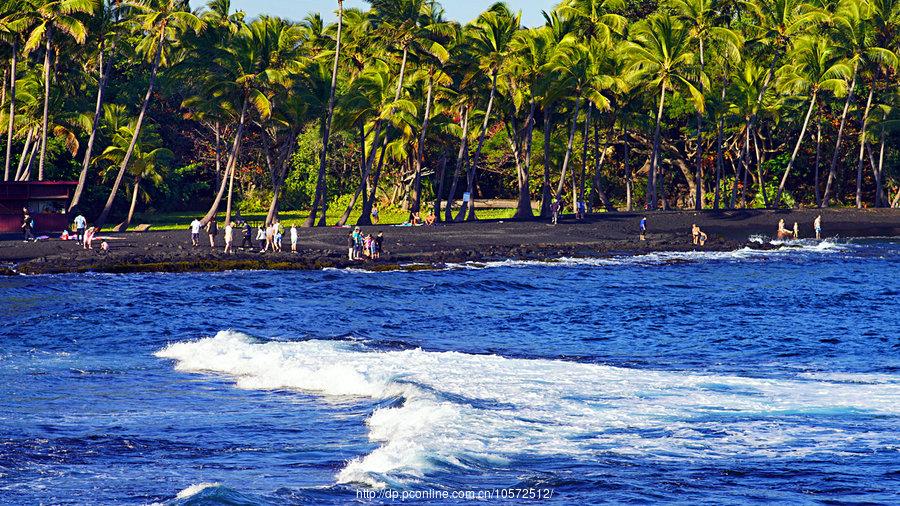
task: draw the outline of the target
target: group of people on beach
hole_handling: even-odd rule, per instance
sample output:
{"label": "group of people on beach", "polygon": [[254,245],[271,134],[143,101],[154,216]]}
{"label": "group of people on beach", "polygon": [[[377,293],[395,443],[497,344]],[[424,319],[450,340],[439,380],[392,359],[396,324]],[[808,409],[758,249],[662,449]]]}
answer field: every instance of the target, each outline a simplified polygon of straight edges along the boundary
{"label": "group of people on beach", "polygon": [[347,243],[348,249],[348,259],[352,261],[371,259],[379,259],[383,250],[383,245],[384,237],[383,232],[379,231],[374,237],[372,234],[364,234],[359,227],[355,227],[348,237]]}
{"label": "group of people on beach", "polygon": [[[260,254],[270,251],[277,252],[283,251],[284,228],[280,221],[276,219],[267,225],[259,224],[255,236],[256,246],[254,240],[253,228],[248,222],[243,220],[238,223],[233,221],[227,223],[224,228],[224,253],[234,253],[234,241],[235,229],[241,229],[242,241],[239,248],[243,250],[253,251],[255,247]],[[210,248],[216,248],[219,229],[218,222],[214,219],[210,220],[204,225],[201,219],[194,218],[190,225],[192,247],[199,247],[201,230],[204,230],[208,237]],[[299,233],[296,224],[292,224],[288,231],[292,252],[297,254],[298,248]]]}
{"label": "group of people on beach", "polygon": [[[778,226],[776,233],[776,237],[780,240],[785,239],[800,239],[799,224],[795,221],[792,229],[786,229],[784,219],[779,219]],[[813,222],[813,226],[815,233],[815,240],[821,240],[822,224],[821,215],[817,215]]]}
{"label": "group of people on beach", "polygon": [[109,244],[105,238],[100,238],[99,235],[101,228],[98,224],[88,227],[87,220],[80,212],[73,220],[74,229],[74,233],[70,233],[68,229],[64,230],[59,239],[67,241],[74,240],[81,244],[83,249],[88,250],[93,250],[93,242],[97,239],[101,240],[99,248],[101,252],[107,252],[109,249]]}

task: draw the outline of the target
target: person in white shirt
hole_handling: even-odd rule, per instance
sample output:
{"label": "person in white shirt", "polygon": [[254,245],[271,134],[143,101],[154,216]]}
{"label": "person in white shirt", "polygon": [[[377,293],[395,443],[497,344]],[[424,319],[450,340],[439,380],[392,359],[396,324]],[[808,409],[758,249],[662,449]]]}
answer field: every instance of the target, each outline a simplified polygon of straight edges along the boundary
{"label": "person in white shirt", "polygon": [[228,222],[225,227],[224,231],[224,235],[225,245],[224,253],[232,253],[233,251],[232,247],[233,241],[233,234],[234,222]]}
{"label": "person in white shirt", "polygon": [[298,234],[297,232],[296,225],[292,225],[290,231],[291,249],[293,253],[296,253],[297,251]]}
{"label": "person in white shirt", "polygon": [[202,227],[201,221],[195,218],[190,224],[192,247],[198,247],[199,243],[200,231]]}
{"label": "person in white shirt", "polygon": [[86,218],[81,214],[80,214],[74,218],[74,223],[76,230],[76,239],[79,241],[83,241],[86,228]]}

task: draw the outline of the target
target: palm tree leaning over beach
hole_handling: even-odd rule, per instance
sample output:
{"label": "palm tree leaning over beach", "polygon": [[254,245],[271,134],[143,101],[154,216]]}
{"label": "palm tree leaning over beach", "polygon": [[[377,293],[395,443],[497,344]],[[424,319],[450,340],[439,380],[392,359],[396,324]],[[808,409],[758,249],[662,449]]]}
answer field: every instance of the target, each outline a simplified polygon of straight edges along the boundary
{"label": "palm tree leaning over beach", "polygon": [[88,130],[90,132],[77,184],[68,208],[69,213],[78,206],[86,183],[88,170],[90,166],[97,133],[102,115],[106,89],[113,66],[115,48],[119,38],[123,35],[124,28],[120,22],[121,4],[120,0],[105,0],[89,24],[91,35],[96,36],[96,59],[92,59],[96,64],[99,74],[97,82],[97,95],[94,116]]}
{"label": "palm tree leaning over beach", "polygon": [[808,36],[798,40],[790,59],[791,63],[780,69],[782,87],[796,93],[809,93],[809,105],[796,143],[779,185],[772,207],[777,209],[781,201],[782,194],[802,143],[813,111],[817,103],[818,94],[823,90],[829,90],[840,96],[846,93],[846,80],[852,72],[840,56],[824,37]]}
{"label": "palm tree leaning over beach", "polygon": [[120,186],[135,146],[138,141],[142,126],[155,85],[159,68],[168,65],[172,56],[170,46],[178,41],[189,32],[199,32],[203,26],[202,21],[190,11],[189,3],[185,0],[144,0],[127,3],[130,8],[134,8],[137,12],[133,19],[142,38],[137,47],[138,52],[151,60],[151,68],[148,86],[135,126],[130,144],[125,152],[108,198],[100,215],[95,222],[99,226],[105,224]]}
{"label": "palm tree leaning over beach", "polygon": [[43,180],[47,142],[50,89],[52,76],[51,71],[51,63],[54,59],[53,54],[56,47],[54,37],[57,32],[68,35],[79,44],[84,43],[87,33],[84,23],[78,18],[77,14],[93,14],[95,7],[95,0],[50,0],[38,4],[33,12],[26,15],[34,24],[27,39],[23,50],[26,55],[37,49],[43,42],[44,48],[44,97],[38,172],[38,180]]}

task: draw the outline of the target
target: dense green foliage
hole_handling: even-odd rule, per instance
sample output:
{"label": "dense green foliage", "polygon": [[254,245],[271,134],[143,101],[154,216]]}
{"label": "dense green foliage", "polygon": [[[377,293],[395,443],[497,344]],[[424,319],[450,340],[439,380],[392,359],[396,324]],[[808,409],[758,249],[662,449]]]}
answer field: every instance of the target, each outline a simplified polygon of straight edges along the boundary
{"label": "dense green foliage", "polygon": [[282,211],[307,212],[306,225],[368,220],[372,206],[452,220],[475,219],[475,206],[463,206],[463,195],[517,200],[516,218],[532,218],[532,200],[543,216],[557,197],[569,208],[582,201],[589,210],[857,205],[896,206],[900,200],[900,135],[898,106],[900,0],[840,0],[820,3],[797,0],[668,0],[625,3],[619,0],[565,0],[545,16],[545,26],[523,28],[519,15],[498,2],[465,26],[445,20],[439,3],[428,0],[371,0],[369,11],[338,8],[338,22],[329,24],[314,14],[297,23],[266,16],[248,21],[225,0],[214,0],[196,12],[183,0],[0,0],[0,50],[4,60],[2,101],[4,180],[80,180],[75,206],[100,220],[160,212],[217,213],[262,213],[268,220]]}

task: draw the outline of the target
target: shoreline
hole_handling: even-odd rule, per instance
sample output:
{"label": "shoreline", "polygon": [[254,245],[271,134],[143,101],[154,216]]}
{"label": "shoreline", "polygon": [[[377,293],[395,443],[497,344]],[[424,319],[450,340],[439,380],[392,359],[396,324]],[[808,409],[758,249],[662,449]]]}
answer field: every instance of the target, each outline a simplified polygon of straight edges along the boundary
{"label": "shoreline", "polygon": [[[224,254],[221,233],[215,250],[211,249],[206,236],[202,234],[200,247],[191,248],[189,231],[176,231],[109,234],[110,252],[85,251],[77,243],[54,240],[32,243],[15,240],[0,240],[0,274],[27,275],[95,272],[116,273],[158,272],[217,272],[233,270],[311,270],[352,268],[375,271],[440,269],[449,264],[511,260],[552,261],[563,257],[584,258],[605,258],[663,252],[708,251],[733,251],[746,247],[763,250],[778,248],[770,244],[750,241],[753,236],[773,237],[779,219],[784,219],[789,229],[797,221],[803,238],[813,237],[812,220],[821,213],[823,224],[823,238],[900,237],[900,209],[803,209],[795,210],[674,211],[649,213],[601,213],[578,222],[568,216],[556,226],[540,221],[484,221],[425,227],[363,226],[364,233],[385,232],[385,252],[380,260],[351,261],[347,259],[346,238],[352,228],[299,228],[298,252],[261,253],[236,249],[234,254]],[[691,244],[690,228],[695,222],[710,236],[704,248]],[[647,241],[638,240],[638,223],[643,215],[648,217]],[[240,243],[240,232],[236,230],[236,246]],[[284,241],[284,248],[290,250],[289,241]]]}

